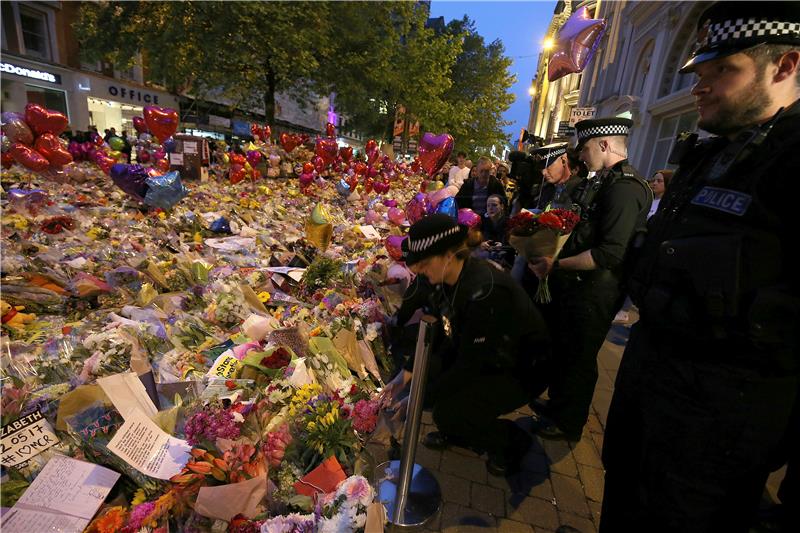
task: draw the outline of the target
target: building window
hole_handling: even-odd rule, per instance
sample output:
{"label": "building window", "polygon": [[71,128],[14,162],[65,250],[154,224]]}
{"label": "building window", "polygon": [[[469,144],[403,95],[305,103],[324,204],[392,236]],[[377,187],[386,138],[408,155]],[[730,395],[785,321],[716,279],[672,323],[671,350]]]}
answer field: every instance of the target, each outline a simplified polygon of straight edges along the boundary
{"label": "building window", "polygon": [[43,59],[51,59],[50,43],[47,16],[43,13],[29,8],[25,6],[19,6],[19,12],[21,29],[25,51],[27,55],[34,56]]}
{"label": "building window", "polygon": [[695,130],[698,119],[698,114],[694,111],[690,111],[682,114],[664,118],[661,120],[649,167],[649,175],[658,170],[666,168],[676,168],[676,165],[671,165],[667,163],[668,158],[673,147],[678,134],[682,132]]}
{"label": "building window", "polygon": [[643,51],[640,55],[636,70],[632,81],[630,94],[636,96],[643,97],[645,85],[651,68],[651,63],[654,46],[654,41],[650,40],[646,45]]}
{"label": "building window", "polygon": [[26,94],[28,103],[33,103],[38,104],[45,108],[59,111],[63,113],[69,118],[69,115],[65,91],[57,90],[26,84],[25,85]]}

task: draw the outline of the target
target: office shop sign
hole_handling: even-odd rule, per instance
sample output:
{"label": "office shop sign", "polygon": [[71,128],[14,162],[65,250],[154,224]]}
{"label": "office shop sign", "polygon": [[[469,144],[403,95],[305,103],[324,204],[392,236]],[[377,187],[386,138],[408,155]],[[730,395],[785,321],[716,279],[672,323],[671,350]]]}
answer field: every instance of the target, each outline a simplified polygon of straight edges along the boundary
{"label": "office shop sign", "polygon": [[125,87],[116,85],[108,85],[107,91],[108,95],[113,97],[119,101],[124,101],[134,103],[141,103],[159,105],[159,95]]}

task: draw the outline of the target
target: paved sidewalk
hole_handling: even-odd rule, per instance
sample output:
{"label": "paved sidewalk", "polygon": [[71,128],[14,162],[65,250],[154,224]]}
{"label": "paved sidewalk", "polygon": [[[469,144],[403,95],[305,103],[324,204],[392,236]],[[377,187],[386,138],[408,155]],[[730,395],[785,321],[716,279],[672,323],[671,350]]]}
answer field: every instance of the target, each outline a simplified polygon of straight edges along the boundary
{"label": "paved sidewalk", "polygon": [[[562,441],[548,441],[537,437],[523,464],[523,471],[509,478],[495,477],[487,473],[484,459],[472,451],[456,447],[443,451],[433,451],[419,444],[415,462],[431,470],[440,483],[443,498],[442,511],[421,532],[466,533],[553,533],[562,525],[572,526],[582,533],[596,533],[599,522],[604,480],[600,454],[603,443],[603,434],[615,380],[628,332],[628,325],[614,325],[610,331],[598,357],[599,377],[595,391],[590,416],[580,441],[571,445]],[[531,410],[527,407],[506,416],[526,428],[530,426]],[[420,442],[429,431],[435,430],[429,412],[423,412],[423,426],[420,433]],[[771,477],[767,492],[773,499],[782,476],[781,472]],[[386,460],[385,450],[372,450],[378,463]],[[638,319],[633,312],[632,320]]]}

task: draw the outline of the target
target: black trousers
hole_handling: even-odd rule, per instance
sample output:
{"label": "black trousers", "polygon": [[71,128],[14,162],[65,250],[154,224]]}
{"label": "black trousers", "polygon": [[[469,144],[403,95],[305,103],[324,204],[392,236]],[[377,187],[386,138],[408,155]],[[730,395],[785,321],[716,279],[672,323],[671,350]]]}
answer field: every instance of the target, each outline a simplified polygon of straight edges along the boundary
{"label": "black trousers", "polygon": [[706,359],[687,339],[657,335],[640,322],[633,329],[623,356],[609,413],[604,441],[603,458],[606,474],[600,529],[601,533],[632,531],[696,533],[718,532],[732,533],[747,532],[759,503],[765,481],[786,436],[797,391],[797,376],[779,377],[767,376],[755,370],[727,364],[724,353],[706,353]]}
{"label": "black trousers", "polygon": [[462,366],[457,363],[429,382],[429,398],[433,408],[433,419],[440,431],[487,452],[512,458],[525,452],[532,441],[528,434],[511,421],[497,418],[526,404],[528,396],[524,386],[516,376],[509,372],[488,373],[472,366]]}
{"label": "black trousers", "polygon": [[579,437],[587,419],[598,375],[597,364],[597,355],[606,337],[618,307],[619,291],[617,280],[608,273],[563,273],[551,275],[549,282],[553,298],[552,303],[540,306],[550,331],[553,342],[552,355],[542,371],[538,373],[530,389],[532,397],[536,397],[549,388],[549,414],[560,429],[571,436]]}

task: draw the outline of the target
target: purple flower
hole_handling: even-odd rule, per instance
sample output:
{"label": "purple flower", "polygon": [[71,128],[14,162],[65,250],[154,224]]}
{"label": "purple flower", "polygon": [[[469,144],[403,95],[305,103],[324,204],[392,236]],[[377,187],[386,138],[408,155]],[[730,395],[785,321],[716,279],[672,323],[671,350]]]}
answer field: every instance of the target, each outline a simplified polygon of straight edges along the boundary
{"label": "purple flower", "polygon": [[224,408],[214,407],[209,405],[189,417],[186,422],[184,432],[189,443],[194,446],[205,440],[215,442],[217,438],[237,439],[240,435],[240,429],[235,420],[234,414]]}

